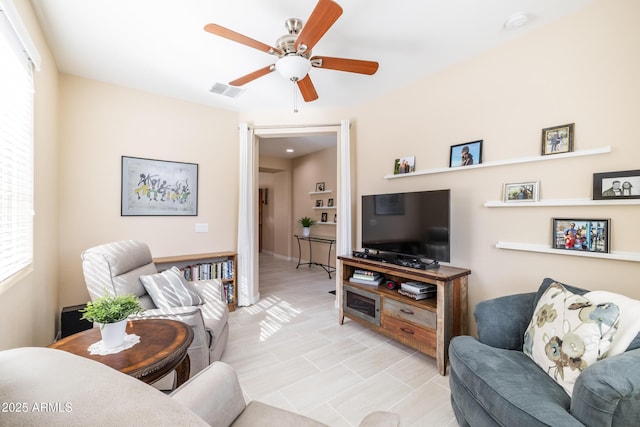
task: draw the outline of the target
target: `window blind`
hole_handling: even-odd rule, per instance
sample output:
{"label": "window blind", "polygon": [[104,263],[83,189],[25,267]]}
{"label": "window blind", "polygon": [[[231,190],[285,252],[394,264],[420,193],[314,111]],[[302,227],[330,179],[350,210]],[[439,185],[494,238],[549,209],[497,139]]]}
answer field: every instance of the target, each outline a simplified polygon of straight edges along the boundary
{"label": "window blind", "polygon": [[0,3],[0,283],[33,262],[33,169],[34,100],[33,67],[25,48]]}

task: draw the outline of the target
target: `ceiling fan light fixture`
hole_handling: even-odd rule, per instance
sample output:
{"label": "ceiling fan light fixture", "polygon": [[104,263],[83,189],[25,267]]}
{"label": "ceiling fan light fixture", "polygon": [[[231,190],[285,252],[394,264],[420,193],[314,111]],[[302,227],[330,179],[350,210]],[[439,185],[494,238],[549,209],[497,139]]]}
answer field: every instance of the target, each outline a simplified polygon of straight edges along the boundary
{"label": "ceiling fan light fixture", "polygon": [[278,72],[287,79],[293,81],[298,81],[303,79],[307,74],[311,68],[311,63],[307,58],[296,55],[288,55],[280,58],[275,65]]}

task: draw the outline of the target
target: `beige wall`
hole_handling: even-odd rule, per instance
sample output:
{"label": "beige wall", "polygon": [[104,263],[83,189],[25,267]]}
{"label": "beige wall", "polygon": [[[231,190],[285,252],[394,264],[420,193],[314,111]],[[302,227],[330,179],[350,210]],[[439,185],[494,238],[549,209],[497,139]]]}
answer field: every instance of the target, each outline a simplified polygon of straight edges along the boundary
{"label": "beige wall", "polygon": [[[612,251],[640,252],[636,227],[637,206],[581,207],[484,208],[484,201],[501,199],[502,183],[540,179],[542,198],[590,198],[593,173],[638,168],[640,130],[634,121],[640,114],[640,29],[634,19],[640,15],[640,4],[635,0],[598,0],[594,5],[479,56],[357,108],[316,112],[300,109],[299,115],[281,111],[240,115],[64,75],[57,84],[55,67],[26,0],[15,2],[43,55],[43,70],[36,75],[36,251],[33,269],[0,288],[0,348],[47,343],[54,335],[54,324],[60,307],[85,301],[87,296],[82,279],[79,252],[92,245],[121,238],[136,238],[148,241],[155,256],[236,248],[238,121],[261,125],[338,123],[340,119],[351,119],[355,160],[356,202],[362,194],[446,188],[453,189],[452,265],[470,268],[470,310],[481,299],[534,289],[546,275],[576,285],[615,291],[640,299],[637,283],[640,263],[500,250],[495,248],[496,240],[549,244],[551,217],[612,217]],[[124,155],[200,163],[200,204],[198,217],[119,217],[120,156]],[[576,150],[612,145],[611,154],[384,180],[398,156],[415,155],[418,170],[448,166],[449,146],[483,138],[485,162],[539,155],[541,128],[576,122]],[[194,234],[194,224],[208,222],[209,234]],[[354,212],[354,229],[359,230],[359,207]],[[359,246],[359,231],[354,246]]]}
{"label": "beige wall", "polygon": [[[292,233],[292,162],[288,159],[259,156],[259,187],[268,189],[268,204],[263,207],[263,253],[270,254],[288,260],[291,256],[291,244],[290,237]],[[261,138],[259,145],[270,142]]]}
{"label": "beige wall", "polygon": [[[298,245],[294,235],[303,233],[297,219],[303,216],[308,216],[320,223],[322,211],[328,213],[328,222],[332,222],[335,209],[313,209],[317,199],[323,200],[325,207],[329,198],[334,198],[334,206],[337,206],[337,155],[336,146],[290,160],[260,156],[259,186],[269,190],[269,204],[263,207],[263,252],[287,259],[297,259],[299,254]],[[323,244],[314,244],[312,261],[326,263],[328,258],[328,246]],[[318,224],[311,229],[313,235],[336,237],[335,225],[322,225]],[[326,189],[333,192],[320,195],[310,195],[318,182],[325,182]],[[302,260],[306,262],[309,258],[308,243],[303,243],[302,248]],[[331,265],[335,265],[335,246],[332,253]],[[261,139],[259,144],[269,144],[268,139]]]}
{"label": "beige wall", "polygon": [[[61,283],[60,304],[64,306],[87,302],[88,296],[82,276],[80,251],[95,245],[122,239],[138,239],[148,243],[154,256],[164,256],[236,249],[237,242],[238,156],[238,121],[234,113],[141,92],[68,75],[61,75],[60,130],[61,149],[60,156],[60,277]],[[198,163],[198,217],[120,217],[121,158],[127,156],[183,162]],[[208,223],[208,233],[195,233],[197,223]]]}
{"label": "beige wall", "polygon": [[[347,118],[354,123],[356,198],[359,207],[354,213],[354,226],[357,231],[356,246],[360,244],[359,199],[362,194],[452,188],[452,265],[470,268],[470,310],[480,300],[506,294],[533,290],[547,276],[576,285],[613,291],[640,298],[640,289],[636,285],[640,263],[503,250],[494,248],[498,240],[550,245],[551,217],[612,217],[612,251],[640,252],[636,230],[637,206],[574,207],[485,208],[483,202],[500,199],[504,182],[540,180],[542,198],[591,198],[592,173],[636,169],[640,154],[639,133],[635,120],[640,114],[640,30],[633,20],[640,14],[640,3],[633,0],[601,0],[582,11],[523,36],[507,44],[355,109],[314,114],[300,110],[305,117],[268,114],[243,115],[244,120],[273,125],[294,121],[312,124]],[[612,145],[610,154],[390,179],[383,176],[392,173],[393,159],[415,154],[417,170],[448,167],[450,145],[484,139],[483,156],[484,162],[540,155],[541,128],[576,122],[575,150],[580,150]]]}
{"label": "beige wall", "polygon": [[35,129],[34,142],[35,154],[34,211],[34,261],[31,267],[0,284],[0,350],[21,346],[50,344],[55,336],[55,320],[58,315],[58,180],[58,141],[56,137],[58,124],[57,103],[58,98],[57,77],[57,67],[43,37],[30,4],[27,0],[14,0],[16,7],[42,58],[41,70],[34,73],[35,95]]}
{"label": "beige wall", "polygon": [[[333,222],[333,217],[337,209],[314,209],[317,200],[321,200],[325,208],[329,198],[333,198],[335,207],[337,204],[337,150],[335,146],[304,156],[293,159],[293,218],[294,234],[302,234],[302,228],[298,223],[298,219],[305,216],[309,216],[317,222],[311,229],[311,235],[335,238],[336,234],[336,226],[329,224],[321,224],[321,213],[327,213],[328,222]],[[313,243],[312,252],[313,256],[311,260],[309,255],[308,242],[301,242],[301,257],[303,261],[309,261],[325,264],[329,261],[328,252],[329,246],[322,243]],[[319,194],[308,194],[315,191],[318,182],[325,182],[325,191],[331,190],[331,193]],[[299,254],[296,238],[291,234],[292,248],[292,256],[297,258]],[[335,267],[335,247],[334,245],[330,264]]]}

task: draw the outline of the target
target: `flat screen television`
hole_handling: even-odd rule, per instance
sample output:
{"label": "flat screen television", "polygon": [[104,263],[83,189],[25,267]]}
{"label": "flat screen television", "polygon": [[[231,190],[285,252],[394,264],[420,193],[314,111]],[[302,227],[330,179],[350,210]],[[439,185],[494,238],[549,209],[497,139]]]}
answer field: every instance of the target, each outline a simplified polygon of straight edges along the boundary
{"label": "flat screen television", "polygon": [[372,250],[378,251],[382,255],[411,257],[415,259],[448,262],[450,261],[450,190],[440,190],[370,195],[362,195],[362,246],[365,251]]}

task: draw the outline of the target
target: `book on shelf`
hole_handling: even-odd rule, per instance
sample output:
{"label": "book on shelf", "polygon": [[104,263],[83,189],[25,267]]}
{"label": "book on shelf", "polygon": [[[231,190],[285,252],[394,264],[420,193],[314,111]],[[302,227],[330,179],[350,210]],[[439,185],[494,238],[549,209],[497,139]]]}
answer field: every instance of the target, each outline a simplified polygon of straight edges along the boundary
{"label": "book on shelf", "polygon": [[435,292],[437,288],[436,285],[423,283],[419,282],[401,282],[401,289],[407,292],[416,293],[428,293]]}
{"label": "book on shelf", "polygon": [[380,285],[383,281],[383,277],[378,277],[378,278],[374,280],[366,279],[362,279],[355,277],[352,276],[349,280],[351,283],[355,283],[367,285],[376,286]]}
{"label": "book on shelf", "polygon": [[415,300],[420,300],[434,297],[436,296],[436,292],[434,291],[430,293],[415,293],[403,290],[404,289],[398,289],[398,293],[407,297],[411,298]]}
{"label": "book on shelf", "polygon": [[228,304],[233,303],[235,303],[234,294],[234,290],[233,283],[226,283],[223,285],[224,293],[224,297],[226,301]]}
{"label": "book on shelf", "polygon": [[358,275],[375,276],[380,276],[380,273],[363,269],[355,269],[353,273]]}
{"label": "book on shelf", "polygon": [[188,281],[207,280],[216,279],[229,280],[233,279],[233,273],[234,269],[233,260],[228,260],[224,261],[207,263],[200,263],[191,265],[181,268],[184,276]]}
{"label": "book on shelf", "polygon": [[360,270],[356,270],[352,275],[352,277],[364,280],[374,281],[378,280],[382,277],[380,273],[374,272],[368,272]]}

